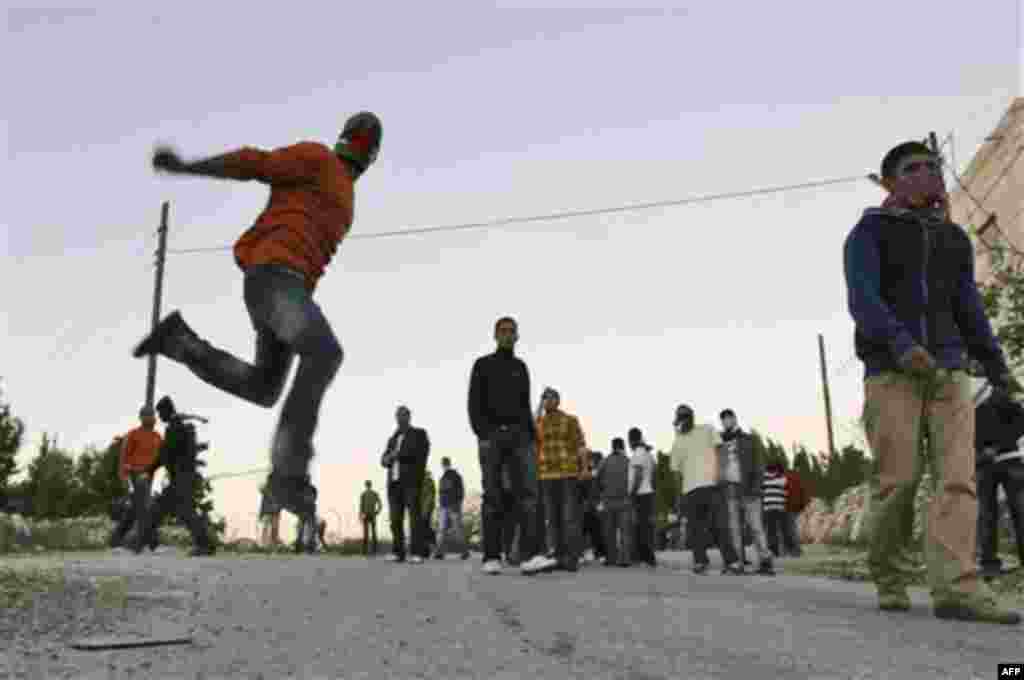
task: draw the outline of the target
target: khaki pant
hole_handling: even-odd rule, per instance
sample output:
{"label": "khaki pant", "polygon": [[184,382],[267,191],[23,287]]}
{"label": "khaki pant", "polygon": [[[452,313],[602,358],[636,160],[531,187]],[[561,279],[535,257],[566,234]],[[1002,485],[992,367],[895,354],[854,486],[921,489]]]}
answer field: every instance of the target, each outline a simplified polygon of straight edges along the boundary
{"label": "khaki pant", "polygon": [[925,466],[930,464],[934,486],[933,499],[924,519],[924,549],[932,595],[975,592],[979,589],[975,557],[978,504],[976,496],[974,454],[974,409],[968,376],[962,371],[939,370],[931,379],[916,378],[890,371],[867,379],[865,385],[864,427],[872,450],[878,461],[880,472],[878,495],[873,514],[869,563],[880,589],[899,579],[901,552],[909,547],[913,531],[914,500]]}

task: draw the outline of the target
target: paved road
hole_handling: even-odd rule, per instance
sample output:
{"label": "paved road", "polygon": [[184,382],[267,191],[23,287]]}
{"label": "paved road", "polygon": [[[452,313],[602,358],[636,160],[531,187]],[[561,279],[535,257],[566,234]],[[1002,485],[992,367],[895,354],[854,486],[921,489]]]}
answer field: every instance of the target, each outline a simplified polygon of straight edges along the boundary
{"label": "paved road", "polygon": [[[870,585],[782,574],[776,577],[692,575],[687,558],[665,553],[666,567],[625,569],[588,566],[576,574],[556,573],[526,578],[514,570],[498,575],[481,574],[479,559],[397,566],[383,561],[315,556],[190,559],[173,555],[121,558],[89,555],[76,566],[91,573],[122,573],[151,591],[163,589],[164,607],[154,611],[159,626],[190,625],[197,628],[196,646],[106,654],[63,649],[52,657],[53,677],[110,678],[208,678],[332,678],[529,679],[566,678],[652,680],[687,678],[893,678],[898,680],[995,677],[996,663],[1024,659],[1023,628],[939,621],[932,617],[924,591],[913,592],[914,610],[897,616],[878,612]],[[198,592],[197,613],[186,610]],[[173,580],[157,587],[158,577]]]}

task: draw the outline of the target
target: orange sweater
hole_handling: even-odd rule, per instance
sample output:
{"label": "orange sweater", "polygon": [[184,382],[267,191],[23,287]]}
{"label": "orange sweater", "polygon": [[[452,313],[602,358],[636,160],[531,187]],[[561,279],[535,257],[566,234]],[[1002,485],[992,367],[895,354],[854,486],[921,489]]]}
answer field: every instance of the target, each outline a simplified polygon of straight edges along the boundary
{"label": "orange sweater", "polygon": [[253,226],[240,237],[234,247],[235,262],[242,268],[264,264],[278,264],[302,272],[310,289],[314,289],[353,221],[354,183],[350,169],[334,152],[324,145],[316,142],[302,142],[268,152],[246,147],[227,155],[226,163],[234,179],[257,180],[270,186],[271,191],[268,204]]}
{"label": "orange sweater", "polygon": [[127,434],[122,445],[120,460],[120,473],[121,479],[127,479],[130,472],[144,472],[156,461],[162,442],[162,436],[154,430],[148,430],[140,426]]}

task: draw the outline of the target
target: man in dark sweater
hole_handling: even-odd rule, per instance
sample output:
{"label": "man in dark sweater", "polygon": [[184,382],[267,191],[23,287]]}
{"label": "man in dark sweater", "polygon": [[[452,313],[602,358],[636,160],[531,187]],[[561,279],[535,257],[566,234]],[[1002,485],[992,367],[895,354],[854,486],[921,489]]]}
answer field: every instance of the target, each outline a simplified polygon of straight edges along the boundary
{"label": "man in dark sweater", "polygon": [[1017,388],[987,317],[975,282],[973,244],[963,228],[951,222],[940,157],[921,142],[905,142],[888,151],[881,165],[881,184],[890,194],[881,207],[867,209],[844,243],[844,261],[850,313],[855,323],[855,352],[865,365],[864,428],[880,471],[879,499],[874,505],[868,563],[883,610],[910,610],[905,552],[910,546],[914,500],[926,461],[930,462],[936,491],[930,507],[925,542],[934,613],[937,618],[1019,624],[1022,616],[1001,606],[992,590],[979,578],[975,562],[977,511],[974,453],[975,425],[970,380],[964,369],[967,356],[979,360],[992,383],[1004,391]]}
{"label": "man in dark sweater", "polygon": [[999,515],[998,488],[1000,484],[1005,492],[1016,539],[1018,559],[1024,566],[1024,454],[1021,444],[1024,439],[1024,406],[997,391],[981,395],[983,399],[976,408],[976,427],[975,446],[977,454],[976,469],[979,510],[978,528],[982,571],[983,576],[989,578],[1003,574],[1003,565],[998,555],[998,523]]}
{"label": "man in dark sweater", "polygon": [[439,560],[444,558],[444,547],[450,531],[453,539],[460,549],[462,559],[468,559],[469,551],[466,542],[463,521],[462,509],[464,498],[464,485],[461,475],[452,467],[450,458],[444,456],[441,462],[443,473],[439,481],[438,503],[439,507],[439,535],[435,555]]}
{"label": "man in dark sweater", "polygon": [[507,511],[502,502],[502,474],[507,470],[520,515],[519,555],[522,573],[532,574],[551,568],[555,562],[537,553],[537,521],[538,487],[533,447],[536,437],[530,399],[530,380],[527,365],[514,354],[514,347],[519,338],[517,322],[508,316],[496,321],[494,332],[497,349],[494,353],[478,358],[473,366],[469,384],[468,409],[471,426],[478,439],[483,491],[484,571],[488,573],[500,573],[501,535],[497,528],[502,525],[503,514]]}
{"label": "man in dark sweater", "polygon": [[600,501],[599,508],[602,515],[605,535],[606,565],[628,567],[632,564],[633,524],[633,507],[631,487],[635,477],[625,450],[625,442],[621,437],[612,439],[611,454],[604,458],[595,474],[596,481],[600,491]]}

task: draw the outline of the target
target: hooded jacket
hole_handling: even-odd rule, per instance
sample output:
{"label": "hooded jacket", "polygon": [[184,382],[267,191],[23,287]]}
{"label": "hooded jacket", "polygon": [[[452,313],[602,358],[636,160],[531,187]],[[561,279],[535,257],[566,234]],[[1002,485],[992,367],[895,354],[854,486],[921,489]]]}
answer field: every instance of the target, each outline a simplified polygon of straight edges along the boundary
{"label": "hooded jacket", "polygon": [[[740,483],[743,496],[747,498],[760,498],[762,493],[762,486],[763,476],[762,461],[763,457],[760,445],[754,437],[737,426],[732,430],[721,433],[724,447],[728,447],[732,441],[736,443],[740,472]],[[720,474],[724,475],[727,458],[724,454],[719,458]]]}

